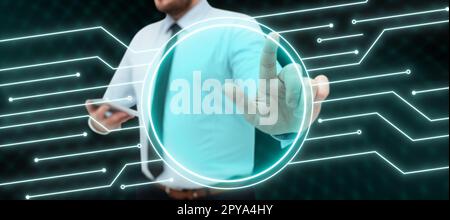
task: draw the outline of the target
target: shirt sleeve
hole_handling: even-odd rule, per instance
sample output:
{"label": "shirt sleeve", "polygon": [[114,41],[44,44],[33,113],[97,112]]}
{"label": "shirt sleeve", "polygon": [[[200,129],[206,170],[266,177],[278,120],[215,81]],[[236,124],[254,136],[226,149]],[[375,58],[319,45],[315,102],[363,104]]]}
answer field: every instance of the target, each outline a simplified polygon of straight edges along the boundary
{"label": "shirt sleeve", "polygon": [[[259,34],[249,31],[244,31],[240,30],[234,30],[232,37],[230,49],[230,66],[232,70],[234,79],[239,79],[244,80],[251,79],[256,81],[259,79],[260,63],[260,59],[265,42],[265,38],[263,34]],[[296,134],[287,134],[271,136],[280,142],[282,148],[289,146],[295,140]],[[247,90],[246,93],[249,97],[256,97],[256,91],[251,91]],[[257,30],[261,33],[263,32],[256,22],[251,28]],[[281,72],[281,66],[278,62],[277,65],[278,72]]]}
{"label": "shirt sleeve", "polygon": [[[128,50],[125,54],[106,91],[102,99],[107,99],[112,100],[125,98],[129,96],[133,97],[132,102],[128,101],[122,101],[115,103],[129,108],[136,104],[136,98],[134,90],[132,84],[126,84],[131,82],[132,78],[131,76],[132,72],[132,68],[126,68],[131,66],[131,62],[130,57],[132,52]],[[102,132],[98,130],[93,126],[95,122],[89,117],[88,124],[90,129],[97,134],[102,135],[107,135],[111,132]]]}
{"label": "shirt sleeve", "polygon": [[127,100],[116,102],[116,104],[129,108],[136,105],[136,96],[132,82],[132,74],[133,72],[131,66],[133,65],[131,61],[132,55],[132,51],[128,50],[125,54],[109,85],[111,85],[107,89],[105,93],[103,98],[111,100],[117,99],[121,99],[126,98],[130,96],[133,98],[131,102]]}
{"label": "shirt sleeve", "polygon": [[[248,30],[244,30],[240,28],[233,28],[231,32],[231,38],[229,42],[230,45],[229,50],[229,64],[232,71],[234,80],[254,80],[254,82],[258,82],[259,76],[260,59],[262,50],[264,46],[265,40],[264,35],[256,33],[252,31]],[[254,26],[253,23],[249,28],[256,30],[262,34],[262,30],[255,22]],[[246,91],[246,94],[250,97],[256,97],[256,90],[254,91]],[[249,26],[249,24],[247,23],[244,25]],[[255,84],[258,86],[258,83]]]}

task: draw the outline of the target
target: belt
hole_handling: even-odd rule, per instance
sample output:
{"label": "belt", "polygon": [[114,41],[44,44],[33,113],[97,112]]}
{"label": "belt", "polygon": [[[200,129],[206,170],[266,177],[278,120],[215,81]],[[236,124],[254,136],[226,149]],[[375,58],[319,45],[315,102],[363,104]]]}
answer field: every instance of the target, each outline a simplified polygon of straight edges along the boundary
{"label": "belt", "polygon": [[173,189],[169,187],[162,185],[158,185],[158,188],[164,190],[167,195],[171,198],[177,200],[194,200],[206,198],[206,197],[220,194],[225,192],[222,190],[213,189],[205,188],[190,190],[185,190]]}

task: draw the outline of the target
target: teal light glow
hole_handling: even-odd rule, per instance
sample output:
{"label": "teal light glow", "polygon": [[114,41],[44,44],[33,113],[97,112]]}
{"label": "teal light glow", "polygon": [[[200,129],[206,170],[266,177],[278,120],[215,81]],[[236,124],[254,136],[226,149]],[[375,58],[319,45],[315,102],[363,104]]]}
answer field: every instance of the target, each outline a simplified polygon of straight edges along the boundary
{"label": "teal light glow", "polygon": [[[253,186],[263,182],[274,176],[284,169],[300,150],[308,133],[309,128],[299,132],[294,142],[279,160],[263,171],[248,177],[231,180],[226,180],[213,178],[198,174],[177,161],[174,157],[163,145],[156,132],[151,115],[151,102],[148,101],[149,97],[153,97],[153,90],[155,83],[156,75],[161,64],[171,51],[185,40],[197,33],[210,30],[216,28],[238,28],[253,32],[258,34],[262,34],[259,30],[252,29],[245,25],[239,25],[234,23],[239,22],[243,22],[256,23],[270,32],[275,32],[266,26],[250,19],[228,18],[217,18],[199,22],[184,29],[189,30],[197,25],[202,25],[200,28],[190,31],[184,36],[162,56],[160,63],[156,67],[154,72],[149,69],[149,73],[155,73],[151,75],[147,74],[142,92],[142,104],[141,108],[142,116],[145,121],[150,121],[151,128],[146,127],[148,137],[159,156],[161,156],[158,147],[164,151],[164,156],[169,158],[176,166],[172,166],[168,161],[163,161],[177,173],[192,182],[207,187],[221,189],[238,189]],[[286,48],[278,42],[273,41],[278,44],[280,48],[289,58],[292,63],[301,63],[304,68],[303,62],[299,55],[296,51],[284,38],[280,36],[281,40],[290,48]],[[301,128],[310,121],[313,115],[305,115],[308,110],[308,102],[312,103],[314,100],[305,100],[308,98],[303,98],[303,105],[305,109],[303,111],[303,118]],[[297,72],[302,80],[302,85],[304,85],[303,78],[308,76],[308,74],[302,75],[302,71],[296,66]],[[215,21],[214,25],[206,24],[211,21]],[[294,55],[289,54],[288,50],[293,51]],[[267,33],[262,35],[268,37]],[[218,182],[222,186],[217,186]],[[303,94],[307,94],[304,90]],[[149,89],[148,85],[152,86]],[[210,185],[211,182],[215,184]]]}

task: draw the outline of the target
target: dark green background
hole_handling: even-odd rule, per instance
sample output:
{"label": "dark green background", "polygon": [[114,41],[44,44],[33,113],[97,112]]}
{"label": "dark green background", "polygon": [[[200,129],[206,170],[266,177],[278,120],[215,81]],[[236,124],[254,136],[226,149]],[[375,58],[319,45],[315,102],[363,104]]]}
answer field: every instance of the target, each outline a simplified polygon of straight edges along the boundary
{"label": "dark green background", "polygon": [[[448,91],[414,97],[410,95],[411,90],[443,87],[448,86],[448,24],[390,32],[383,37],[361,66],[324,71],[331,81],[413,69],[413,74],[408,77],[403,76],[344,84],[333,85],[331,98],[335,98],[393,90],[397,92],[432,118],[448,117]],[[407,176],[402,175],[378,157],[371,155],[345,159],[291,166],[269,181],[257,187],[259,199],[448,199],[449,180],[448,170]],[[60,180],[0,187],[0,199],[24,199],[25,194],[36,194],[108,184],[124,164],[140,160],[138,151],[134,150],[35,164],[32,159],[37,156],[47,156],[138,144],[137,131],[126,131],[107,137],[101,137],[91,133],[88,138],[24,145],[0,149],[0,183],[108,167],[106,174],[69,178]],[[93,26],[103,26],[126,43],[144,26],[163,18],[162,14],[157,12],[151,0],[0,0],[0,39]],[[304,57],[358,49],[364,53],[384,28],[448,19],[448,13],[438,13],[357,25],[350,25],[351,19],[373,17],[442,8],[449,5],[447,0],[371,0],[369,4],[346,8],[263,19],[259,20],[277,30],[289,29],[334,23],[337,28],[294,33],[285,35]],[[314,125],[310,137],[362,130],[363,135],[307,143],[296,160],[310,159],[375,150],[381,153],[405,171],[444,166],[448,165],[448,139],[413,143],[376,116]],[[99,98],[105,90],[100,90],[28,100],[9,104],[7,100],[10,96],[21,96],[95,86],[108,84],[114,72],[97,61],[86,61],[76,63],[5,72],[0,72],[0,84],[24,80],[82,72],[82,78],[75,80],[64,80],[29,85],[0,88],[0,115],[14,112],[83,103],[86,98]],[[4,68],[86,56],[100,56],[113,65],[117,65],[126,49],[99,30],[76,34],[0,44],[0,69]],[[414,138],[448,134],[448,121],[433,123],[427,121],[392,95],[325,104],[321,118],[325,118],[378,111]],[[341,3],[353,2],[349,0],[318,1],[312,0],[210,0],[211,4],[217,7],[255,15]],[[16,129],[0,130],[0,144],[5,144],[89,131],[85,119]],[[135,197],[133,190],[123,191],[119,189],[119,184],[144,181],[138,167],[129,167],[112,188],[47,198],[64,199],[131,199]],[[0,118],[0,126],[86,114],[83,108],[72,109],[24,116]],[[340,35],[364,32],[366,37],[317,45],[316,37]],[[337,58],[308,62],[307,67],[312,68],[358,61],[359,57],[346,56]]]}

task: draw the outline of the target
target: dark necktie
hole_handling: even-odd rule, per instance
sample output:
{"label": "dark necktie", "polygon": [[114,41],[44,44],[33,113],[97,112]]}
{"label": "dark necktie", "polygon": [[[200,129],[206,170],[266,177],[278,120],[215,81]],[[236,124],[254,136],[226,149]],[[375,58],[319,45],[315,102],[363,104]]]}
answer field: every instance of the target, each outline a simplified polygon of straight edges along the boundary
{"label": "dark necktie", "polygon": [[[175,48],[167,54],[167,55],[161,64],[156,78],[155,89],[155,94],[153,98],[152,117],[156,131],[160,140],[163,141],[163,129],[164,113],[169,84],[170,75],[172,67],[175,52]],[[169,49],[177,42],[178,36],[171,39],[166,46],[163,54],[166,54]],[[171,26],[170,30],[173,36],[182,29],[176,23]]]}
{"label": "dark necktie", "polygon": [[[156,78],[154,94],[152,104],[152,118],[155,130],[161,142],[163,142],[163,132],[164,114],[167,96],[169,85],[170,75],[172,67],[175,52],[175,48],[170,51],[162,62],[159,68]],[[149,169],[155,178],[163,172],[163,163],[153,163],[149,165]],[[168,42],[164,50],[163,56],[167,53],[170,48],[177,42],[179,36],[175,36]],[[171,31],[171,37],[178,33],[182,29],[179,25],[175,23],[170,27],[169,31]],[[149,151],[149,158],[158,158],[154,151]],[[163,157],[161,149],[159,152]]]}

